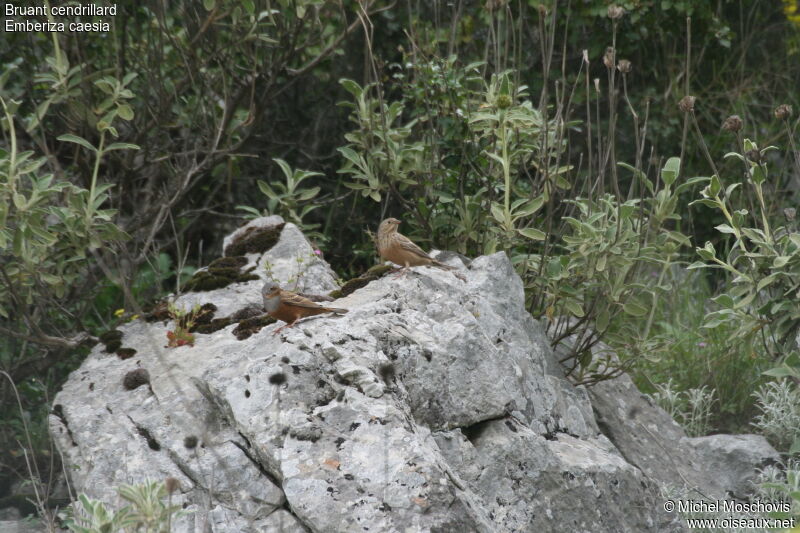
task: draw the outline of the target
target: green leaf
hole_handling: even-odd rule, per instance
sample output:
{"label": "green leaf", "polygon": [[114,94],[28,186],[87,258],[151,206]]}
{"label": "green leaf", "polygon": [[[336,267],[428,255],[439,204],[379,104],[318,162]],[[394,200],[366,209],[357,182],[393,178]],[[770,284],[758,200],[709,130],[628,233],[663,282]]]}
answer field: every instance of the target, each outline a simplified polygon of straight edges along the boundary
{"label": "green leaf", "polygon": [[582,306],[580,302],[576,300],[571,298],[567,298],[564,302],[565,306],[570,312],[574,316],[580,318],[584,316],[584,311]]}
{"label": "green leaf", "polygon": [[216,4],[215,0],[203,0],[203,5],[206,10],[209,11],[213,10]]}
{"label": "green leaf", "polygon": [[709,196],[713,197],[717,197],[722,188],[722,185],[718,176],[717,175],[713,175],[710,182],[708,186],[708,192]]}
{"label": "green leaf", "polygon": [[760,185],[766,181],[766,174],[764,168],[761,164],[757,164],[751,168],[751,176],[753,181],[756,185]]}
{"label": "green leaf", "polygon": [[717,208],[721,205],[719,203],[713,200],[704,198],[702,199],[698,199],[693,201],[688,204],[691,206],[697,204],[699,204],[707,206],[713,208]]}
{"label": "green leaf", "polygon": [[262,180],[257,180],[257,185],[263,194],[272,199],[277,200],[278,196],[269,184],[268,184]]}
{"label": "green leaf", "polygon": [[723,307],[727,308],[731,308],[734,306],[734,302],[733,298],[729,295],[724,293],[712,298],[712,301]]}
{"label": "green leaf", "polygon": [[523,229],[519,229],[517,230],[520,234],[529,239],[536,240],[543,240],[547,237],[545,233],[535,228],[527,228]]}
{"label": "green leaf", "polygon": [[779,378],[786,377],[800,377],[800,372],[788,366],[780,366],[764,371],[763,374],[766,375]]}
{"label": "green leaf", "polygon": [[90,143],[86,140],[81,137],[71,134],[64,134],[56,138],[63,142],[70,142],[78,144],[94,152],[97,152],[97,149]]}
{"label": "green leaf", "polygon": [[679,157],[670,157],[666,162],[661,172],[661,176],[663,181],[669,186],[676,180],[680,170],[680,164],[681,162]]}
{"label": "green leaf", "polygon": [[721,224],[715,227],[715,229],[716,229],[722,233],[731,234],[735,234],[735,230],[733,228],[726,224]]}
{"label": "green leaf", "polygon": [[749,292],[744,298],[742,298],[735,304],[734,309],[740,309],[750,304],[754,299],[757,293],[753,292]]}
{"label": "green leaf", "polygon": [[696,251],[701,258],[707,261],[715,259],[715,249],[710,241],[705,244],[703,248],[696,247]]}
{"label": "green leaf", "polygon": [[124,120],[129,121],[134,118],[134,111],[129,105],[125,104],[120,104],[122,105],[118,105],[117,110],[119,117]]}
{"label": "green leaf", "polygon": [[504,225],[505,221],[504,210],[502,205],[496,202],[492,202],[490,209],[492,214],[496,221]]}
{"label": "green leaf", "polygon": [[528,216],[536,212],[541,208],[544,203],[544,196],[543,194],[531,200],[518,209],[514,211],[515,217],[519,217]]}
{"label": "green leaf", "polygon": [[136,144],[128,143],[113,143],[103,150],[105,151],[120,150],[127,149],[138,150],[142,148]]}
{"label": "green leaf", "polygon": [[364,89],[356,82],[352,80],[346,78],[342,78],[339,80],[339,84],[356,98],[360,98],[364,91]]}
{"label": "green leaf", "polygon": [[648,308],[633,298],[629,298],[623,305],[623,311],[627,314],[632,316],[639,317],[645,316],[648,312]]}
{"label": "green leaf", "polygon": [[298,201],[305,201],[310,199],[316,196],[320,192],[321,188],[319,186],[311,188],[302,190],[297,196]]}
{"label": "green leaf", "polygon": [[730,152],[722,156],[726,159],[730,157],[734,157],[738,159],[743,162],[745,161],[745,157],[738,153],[734,152]]}
{"label": "green leaf", "polygon": [[792,258],[791,256],[778,256],[780,257],[776,257],[773,263],[772,268],[781,268],[785,266]]}
{"label": "green leaf", "polygon": [[607,329],[610,321],[610,315],[607,309],[603,308],[597,315],[595,324],[597,332],[601,334]]}

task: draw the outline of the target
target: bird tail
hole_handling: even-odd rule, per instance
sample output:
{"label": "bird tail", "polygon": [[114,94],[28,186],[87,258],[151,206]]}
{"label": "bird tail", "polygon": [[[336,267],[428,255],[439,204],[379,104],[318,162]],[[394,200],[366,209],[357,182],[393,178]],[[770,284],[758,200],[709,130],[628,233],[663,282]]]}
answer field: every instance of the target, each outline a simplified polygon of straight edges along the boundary
{"label": "bird tail", "polygon": [[432,265],[445,270],[457,270],[457,268],[446,264],[441,262],[434,259],[433,261],[432,259]]}

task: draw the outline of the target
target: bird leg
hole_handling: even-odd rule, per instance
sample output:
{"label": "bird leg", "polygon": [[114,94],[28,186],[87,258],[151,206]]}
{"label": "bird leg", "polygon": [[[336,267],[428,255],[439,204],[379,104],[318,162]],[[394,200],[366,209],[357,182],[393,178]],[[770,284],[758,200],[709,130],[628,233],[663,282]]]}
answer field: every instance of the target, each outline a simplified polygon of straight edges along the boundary
{"label": "bird leg", "polygon": [[299,318],[294,319],[291,323],[286,323],[282,326],[281,326],[274,330],[273,335],[276,335],[283,330],[283,329],[292,327],[296,324],[299,319]]}
{"label": "bird leg", "polygon": [[396,279],[405,277],[411,268],[407,264],[403,267],[402,267],[398,270],[396,275],[392,276],[392,279]]}

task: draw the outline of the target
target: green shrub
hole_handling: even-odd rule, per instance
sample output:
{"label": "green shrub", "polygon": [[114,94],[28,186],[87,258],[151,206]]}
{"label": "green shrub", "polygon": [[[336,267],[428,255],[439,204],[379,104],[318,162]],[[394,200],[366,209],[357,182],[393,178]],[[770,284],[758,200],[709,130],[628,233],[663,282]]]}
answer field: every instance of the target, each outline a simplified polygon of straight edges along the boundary
{"label": "green shrub", "polygon": [[[708,179],[708,184],[701,192],[702,198],[692,202],[716,209],[722,213],[726,222],[717,226],[717,230],[731,240],[727,253],[719,254],[711,241],[696,250],[703,262],[692,263],[689,268],[712,268],[725,270],[732,281],[721,294],[712,299],[718,308],[707,314],[704,327],[711,329],[727,324],[734,326],[730,338],[751,345],[757,343],[776,360],[789,362],[790,366],[772,371],[773,375],[793,374],[800,377],[796,337],[800,324],[800,301],[797,296],[797,290],[800,285],[800,235],[789,225],[776,226],[770,223],[771,214],[765,199],[764,188],[768,181],[767,154],[776,147],[760,148],[752,141],[745,139],[741,153],[732,152],[725,156],[738,159],[745,168],[746,181],[732,180],[726,186],[717,173]],[[747,187],[755,197],[749,210],[743,205],[749,193],[743,190],[744,197],[735,194],[739,187]]]}
{"label": "green shrub", "polygon": [[169,478],[164,482],[150,481],[137,485],[123,485],[118,488],[119,496],[129,504],[115,510],[110,508],[100,501],[92,499],[81,493],[76,501],[61,517],[68,530],[78,533],[106,533],[131,532],[168,533],[171,529],[171,524],[174,519],[184,514],[180,506],[171,504],[172,493],[177,489],[177,480]]}

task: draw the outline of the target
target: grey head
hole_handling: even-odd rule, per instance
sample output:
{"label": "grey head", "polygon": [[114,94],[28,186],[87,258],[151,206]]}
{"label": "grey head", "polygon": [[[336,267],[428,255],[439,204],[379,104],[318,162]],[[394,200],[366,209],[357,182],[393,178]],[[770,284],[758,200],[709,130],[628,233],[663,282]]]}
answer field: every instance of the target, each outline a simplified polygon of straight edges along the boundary
{"label": "grey head", "polygon": [[270,281],[266,281],[262,288],[262,297],[264,309],[268,312],[273,312],[278,309],[280,302],[280,289],[279,285]]}

